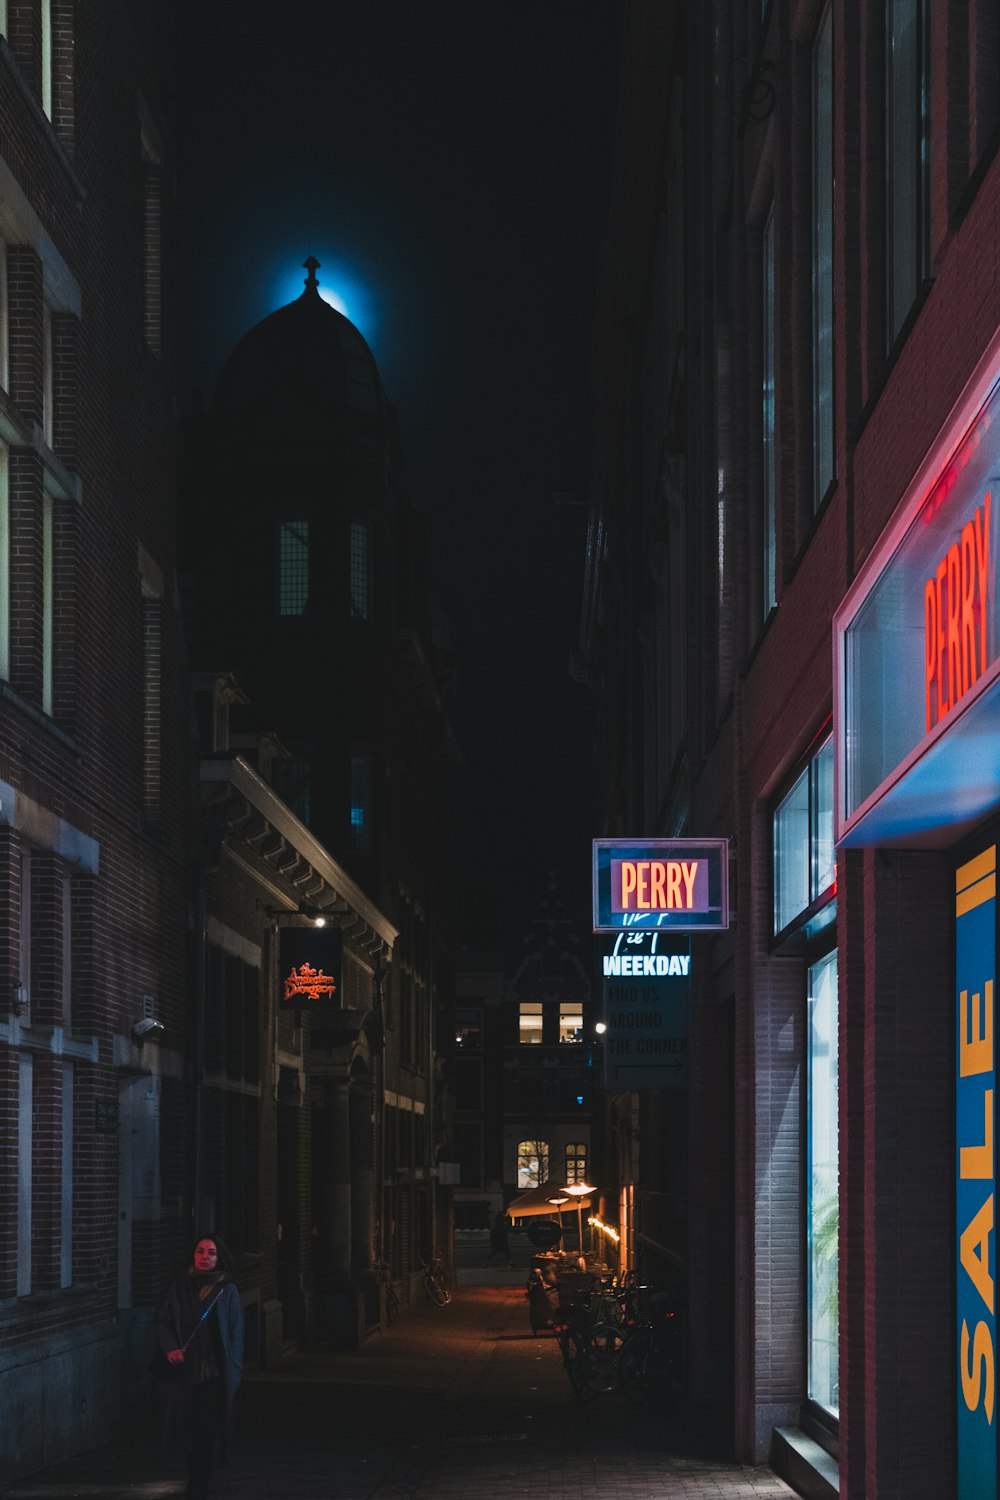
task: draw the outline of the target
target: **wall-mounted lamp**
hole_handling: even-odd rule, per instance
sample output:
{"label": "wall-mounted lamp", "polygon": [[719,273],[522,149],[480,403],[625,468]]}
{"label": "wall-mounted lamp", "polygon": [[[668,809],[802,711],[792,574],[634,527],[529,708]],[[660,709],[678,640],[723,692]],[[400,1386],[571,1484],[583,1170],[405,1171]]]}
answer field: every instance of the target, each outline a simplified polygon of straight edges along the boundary
{"label": "wall-mounted lamp", "polygon": [[300,903],[298,910],[299,914],[306,917],[312,921],[313,925],[319,928],[325,927],[327,921],[327,917],[322,909],[307,903]]}
{"label": "wall-mounted lamp", "polygon": [[135,1022],[131,1028],[131,1034],[134,1040],[140,1044],[148,1041],[153,1042],[159,1042],[165,1030],[163,1023],[148,1015]]}
{"label": "wall-mounted lamp", "polygon": [[607,1027],[606,1023],[602,1021],[595,1022],[594,1030],[597,1035],[603,1035],[607,1032]]}
{"label": "wall-mounted lamp", "polygon": [[285,909],[265,908],[269,917],[278,919],[282,918],[305,917],[317,928],[326,927],[328,920],[327,910],[307,902],[301,902],[297,908]]}

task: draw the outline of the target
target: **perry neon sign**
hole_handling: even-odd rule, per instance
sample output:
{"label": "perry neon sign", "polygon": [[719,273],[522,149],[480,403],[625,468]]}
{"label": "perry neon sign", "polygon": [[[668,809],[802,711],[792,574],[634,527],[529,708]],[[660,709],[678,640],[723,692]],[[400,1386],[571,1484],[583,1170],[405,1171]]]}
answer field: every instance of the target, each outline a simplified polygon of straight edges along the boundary
{"label": "perry neon sign", "polygon": [[929,732],[973,686],[989,665],[987,657],[987,627],[989,592],[989,539],[991,496],[988,491],[982,504],[976,508],[974,518],[964,524],[959,541],[953,542],[924,586],[925,641],[924,648],[925,702],[925,728]]}
{"label": "perry neon sign", "polygon": [[593,930],[617,932],[635,926],[661,930],[714,930],[728,926],[728,844],[726,840],[595,840],[593,847]]}

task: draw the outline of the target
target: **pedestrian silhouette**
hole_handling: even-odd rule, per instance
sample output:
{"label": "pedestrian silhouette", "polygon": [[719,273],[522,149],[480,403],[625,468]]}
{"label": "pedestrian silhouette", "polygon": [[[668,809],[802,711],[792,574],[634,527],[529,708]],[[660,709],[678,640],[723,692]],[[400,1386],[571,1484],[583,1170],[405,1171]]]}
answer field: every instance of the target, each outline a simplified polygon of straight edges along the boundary
{"label": "pedestrian silhouette", "polygon": [[511,1267],[508,1235],[509,1231],[509,1221],[505,1212],[501,1211],[496,1214],[490,1233],[490,1251],[484,1265],[490,1266],[495,1256],[502,1255],[507,1268]]}

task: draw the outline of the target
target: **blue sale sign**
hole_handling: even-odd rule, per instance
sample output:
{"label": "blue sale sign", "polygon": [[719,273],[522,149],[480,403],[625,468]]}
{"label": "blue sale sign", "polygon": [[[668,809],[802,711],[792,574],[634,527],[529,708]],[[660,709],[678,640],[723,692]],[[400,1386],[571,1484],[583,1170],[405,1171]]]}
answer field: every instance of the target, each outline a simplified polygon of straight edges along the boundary
{"label": "blue sale sign", "polygon": [[997,1480],[996,1368],[995,1101],[994,995],[996,972],[996,844],[958,868],[956,878],[956,1172],[958,1419],[958,1500],[995,1500]]}

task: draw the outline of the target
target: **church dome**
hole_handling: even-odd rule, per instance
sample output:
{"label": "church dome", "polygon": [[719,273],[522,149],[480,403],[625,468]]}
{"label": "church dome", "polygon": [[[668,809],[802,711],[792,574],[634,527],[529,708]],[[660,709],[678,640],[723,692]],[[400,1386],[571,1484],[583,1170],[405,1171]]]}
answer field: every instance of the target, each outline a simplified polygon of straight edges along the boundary
{"label": "church dome", "polygon": [[310,256],[304,264],[309,274],[301,297],[271,314],[244,334],[223,367],[216,390],[216,411],[223,416],[266,418],[268,413],[317,410],[356,413],[376,425],[386,405],[376,362],[363,336],[349,320],[321,298],[315,273],[320,263]]}

